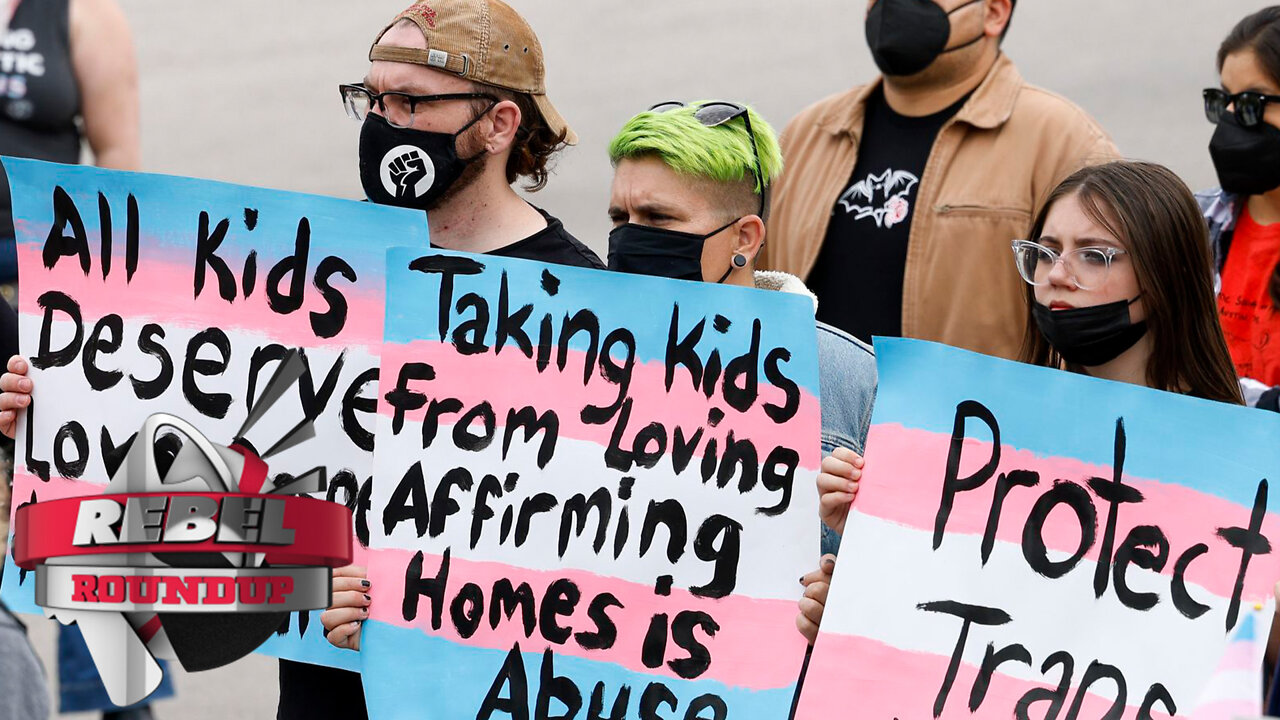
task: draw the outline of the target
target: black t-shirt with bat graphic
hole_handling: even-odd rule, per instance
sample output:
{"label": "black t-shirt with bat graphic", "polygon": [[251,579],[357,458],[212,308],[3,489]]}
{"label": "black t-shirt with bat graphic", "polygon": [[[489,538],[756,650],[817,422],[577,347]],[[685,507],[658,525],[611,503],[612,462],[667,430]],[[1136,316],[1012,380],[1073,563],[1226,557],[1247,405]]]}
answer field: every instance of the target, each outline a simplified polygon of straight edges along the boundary
{"label": "black t-shirt with bat graphic", "polygon": [[940,128],[960,109],[967,97],[937,114],[920,117],[898,115],[887,103],[880,89],[869,98],[857,160],[846,190],[837,198],[823,246],[806,283],[819,299],[817,319],[840,328],[869,343],[872,335],[901,336],[902,287],[910,228],[921,176]]}

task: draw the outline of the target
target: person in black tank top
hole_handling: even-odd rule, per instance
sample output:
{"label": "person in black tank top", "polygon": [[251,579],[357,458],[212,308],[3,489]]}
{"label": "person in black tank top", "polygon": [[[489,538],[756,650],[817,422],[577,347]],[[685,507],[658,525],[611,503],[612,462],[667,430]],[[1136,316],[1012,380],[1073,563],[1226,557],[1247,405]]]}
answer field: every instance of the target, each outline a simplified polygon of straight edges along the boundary
{"label": "person in black tank top", "polygon": [[[75,165],[81,158],[82,135],[87,135],[98,166],[138,170],[139,132],[136,62],[127,23],[115,0],[0,0],[0,31],[0,154]],[[76,627],[59,631],[58,668],[61,712],[102,710],[104,720],[151,718],[148,704],[121,711],[110,703],[92,660]],[[16,302],[17,261],[8,181],[0,168],[0,291],[9,303]],[[18,351],[16,322],[0,322],[0,347],[9,348],[4,357]],[[166,679],[151,700],[173,695],[171,682]]]}
{"label": "person in black tank top", "polygon": [[[113,0],[0,0],[0,20],[8,18],[8,30],[0,34],[0,155],[29,158],[68,164],[79,163],[83,136],[87,136],[98,166],[132,170],[139,169],[139,132],[136,64],[126,20]],[[8,182],[0,172],[0,283],[16,281],[16,262]]]}

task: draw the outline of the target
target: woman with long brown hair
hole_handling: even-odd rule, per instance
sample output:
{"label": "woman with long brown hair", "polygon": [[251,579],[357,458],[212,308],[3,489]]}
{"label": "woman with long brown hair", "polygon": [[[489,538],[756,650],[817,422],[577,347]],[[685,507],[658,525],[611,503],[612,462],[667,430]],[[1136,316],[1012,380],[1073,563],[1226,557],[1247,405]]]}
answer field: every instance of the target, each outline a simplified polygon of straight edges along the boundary
{"label": "woman with long brown hair", "polygon": [[[1211,400],[1240,404],[1242,396],[1218,319],[1207,231],[1194,196],[1177,176],[1159,164],[1119,161],[1079,170],[1053,189],[1034,221],[1028,239],[1012,240],[1014,260],[1027,285],[1025,299],[1030,307],[1021,356],[1022,361]],[[849,468],[827,458],[823,462],[819,488],[821,506],[841,523],[857,488],[839,495],[834,488],[850,478]],[[811,641],[821,621],[834,558],[824,556],[822,569],[804,577],[805,583],[820,583],[820,593],[807,593],[797,624]]]}
{"label": "woman with long brown hair", "polygon": [[1018,272],[1028,284],[1026,298],[1030,308],[1021,359],[1034,364],[1068,369],[1094,376],[1217,401],[1242,403],[1237,380],[1218,319],[1208,236],[1194,195],[1174,173],[1159,165],[1144,162],[1120,161],[1081,169],[1055,188],[1035,219],[1028,239],[1012,242]]}

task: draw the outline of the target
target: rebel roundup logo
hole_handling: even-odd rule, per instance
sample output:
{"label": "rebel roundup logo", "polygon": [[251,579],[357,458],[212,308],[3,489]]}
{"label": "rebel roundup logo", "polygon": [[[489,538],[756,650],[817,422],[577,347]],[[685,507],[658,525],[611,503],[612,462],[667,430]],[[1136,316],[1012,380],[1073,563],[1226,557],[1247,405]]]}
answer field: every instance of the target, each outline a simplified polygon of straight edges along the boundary
{"label": "rebel roundup logo", "polygon": [[213,444],[190,423],[162,412],[148,417],[101,495],[52,500],[20,507],[15,514],[14,558],[19,567],[35,572],[35,600],[51,618],[79,625],[112,702],[122,706],[140,701],[157,688],[163,674],[155,658],[177,659],[188,672],[219,667],[250,653],[275,632],[290,611],[326,608],[331,598],[331,568],[350,563],[352,543],[350,510],[341,505],[298,495],[325,489],[326,471],[321,466],[298,476],[268,475],[265,459],[315,435],[309,417],[260,455],[244,436],[304,370],[300,356],[293,352],[280,367],[230,446]]}

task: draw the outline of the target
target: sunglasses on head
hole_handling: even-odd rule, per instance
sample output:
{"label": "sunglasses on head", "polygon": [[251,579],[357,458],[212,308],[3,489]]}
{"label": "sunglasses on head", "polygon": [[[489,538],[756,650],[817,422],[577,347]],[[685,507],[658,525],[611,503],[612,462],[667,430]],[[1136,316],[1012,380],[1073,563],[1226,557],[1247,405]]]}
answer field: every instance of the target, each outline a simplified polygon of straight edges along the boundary
{"label": "sunglasses on head", "polygon": [[[755,165],[755,175],[760,191],[760,201],[759,216],[763,219],[765,204],[765,182],[755,136],[751,124],[747,107],[741,104],[724,101],[708,101],[697,105],[693,115],[703,126],[716,127],[727,123],[738,117],[742,117],[753,153]],[[685,103],[678,101],[670,101],[652,105],[648,111],[660,113],[686,107]]]}
{"label": "sunglasses on head", "polygon": [[1280,95],[1273,95],[1251,91],[1231,94],[1222,89],[1208,88],[1203,91],[1206,117],[1212,123],[1217,124],[1228,111],[1229,106],[1233,111],[1234,115],[1240,125],[1246,127],[1254,127],[1262,123],[1267,102],[1280,102]]}

